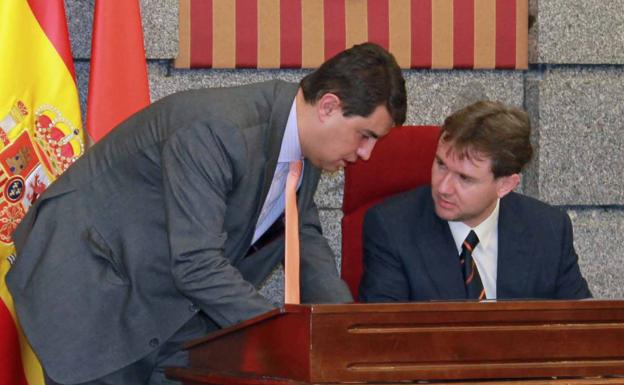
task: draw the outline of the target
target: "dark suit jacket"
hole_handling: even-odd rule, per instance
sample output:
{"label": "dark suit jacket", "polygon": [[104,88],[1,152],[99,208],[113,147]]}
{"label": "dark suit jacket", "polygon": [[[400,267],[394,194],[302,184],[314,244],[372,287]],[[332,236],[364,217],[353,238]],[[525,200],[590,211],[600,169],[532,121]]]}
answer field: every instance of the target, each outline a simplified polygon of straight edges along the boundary
{"label": "dark suit jacket", "polygon": [[[465,299],[466,295],[457,250],[447,221],[440,219],[435,213],[430,187],[423,187],[393,197],[370,209],[365,218],[363,231],[364,263],[364,274],[360,287],[360,300],[364,302],[396,302]],[[562,211],[539,201],[516,193],[511,193],[500,200],[498,231],[497,299],[578,299],[592,296],[581,274],[573,244],[572,226],[569,217]]]}
{"label": "dark suit jacket", "polygon": [[[36,202],[13,235],[18,256],[6,279],[14,299],[20,323],[49,376],[55,381],[72,383],[89,381],[125,366],[149,354],[201,309],[221,328],[273,309],[255,288],[283,258],[283,241],[278,240],[246,258],[256,223],[273,176],[288,115],[298,87],[278,80],[265,83],[233,88],[186,91],[162,99],[125,121],[64,173]],[[321,172],[306,161],[303,180],[298,193],[300,215],[302,302],[351,301],[350,292],[338,276],[332,253],[322,234],[313,197]]]}

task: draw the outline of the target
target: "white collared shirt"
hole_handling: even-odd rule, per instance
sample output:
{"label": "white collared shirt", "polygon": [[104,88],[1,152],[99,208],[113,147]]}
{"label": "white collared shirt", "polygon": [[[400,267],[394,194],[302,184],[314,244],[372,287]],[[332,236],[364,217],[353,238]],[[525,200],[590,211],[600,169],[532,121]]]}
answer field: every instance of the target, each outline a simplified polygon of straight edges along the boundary
{"label": "white collared shirt", "polygon": [[458,250],[458,257],[461,252],[462,245],[470,230],[474,230],[480,240],[472,254],[477,266],[486,294],[486,299],[496,299],[496,295],[498,243],[498,221],[500,200],[498,200],[495,208],[488,218],[474,228],[472,228],[462,222],[458,222],[448,221],[449,226]]}
{"label": "white collared shirt", "polygon": [[[267,230],[284,211],[285,205],[285,184],[289,169],[289,162],[303,159],[299,138],[296,115],[296,100],[294,100],[292,105],[290,111],[281,145],[280,151],[277,164],[270,188],[264,203],[255,228],[252,244],[264,234]],[[303,169],[298,186],[302,183]]]}

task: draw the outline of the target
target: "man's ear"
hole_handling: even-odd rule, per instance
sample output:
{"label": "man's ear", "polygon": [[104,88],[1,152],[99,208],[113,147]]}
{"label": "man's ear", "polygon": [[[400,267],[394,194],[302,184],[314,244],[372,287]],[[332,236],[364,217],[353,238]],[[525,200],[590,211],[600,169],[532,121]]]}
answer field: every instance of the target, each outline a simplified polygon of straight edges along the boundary
{"label": "man's ear", "polygon": [[341,113],[341,107],[340,98],[336,95],[332,93],[326,93],[318,100],[317,105],[317,111],[319,118],[322,122],[336,112]]}
{"label": "man's ear", "polygon": [[497,178],[498,187],[497,190],[499,198],[502,198],[517,187],[520,181],[520,177],[518,173],[517,173]]}

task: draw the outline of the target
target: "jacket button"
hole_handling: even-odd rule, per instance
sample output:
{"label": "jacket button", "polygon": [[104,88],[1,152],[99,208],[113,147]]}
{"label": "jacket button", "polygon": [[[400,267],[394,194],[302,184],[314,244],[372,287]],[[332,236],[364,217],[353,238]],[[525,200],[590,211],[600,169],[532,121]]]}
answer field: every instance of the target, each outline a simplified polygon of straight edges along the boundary
{"label": "jacket button", "polygon": [[194,303],[190,305],[189,306],[188,308],[190,312],[197,312],[199,311],[199,307],[195,304]]}
{"label": "jacket button", "polygon": [[150,347],[155,348],[159,345],[159,340],[158,338],[154,338],[149,341],[149,343]]}

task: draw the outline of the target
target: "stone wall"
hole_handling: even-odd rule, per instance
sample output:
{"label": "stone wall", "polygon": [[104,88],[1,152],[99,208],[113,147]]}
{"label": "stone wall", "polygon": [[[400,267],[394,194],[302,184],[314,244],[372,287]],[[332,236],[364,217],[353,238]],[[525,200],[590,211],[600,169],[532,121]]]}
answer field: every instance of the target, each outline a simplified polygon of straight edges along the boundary
{"label": "stone wall", "polygon": [[[409,107],[406,124],[438,124],[454,109],[482,96],[523,107],[531,113],[537,155],[526,172],[522,188],[523,192],[569,211],[575,228],[575,245],[580,258],[581,268],[597,298],[624,298],[624,268],[618,249],[624,242],[624,68],[624,0],[530,0],[531,24],[529,42],[530,67],[528,71],[406,70]],[[193,88],[241,84],[276,78],[297,81],[309,71],[305,70],[180,70],[172,68],[172,60],[177,54],[177,0],[141,0],[145,45],[149,62],[149,76],[152,102],[175,91]],[[93,0],[65,0],[83,112],[87,93]],[[326,236],[338,257],[340,253],[340,228],[343,173],[325,174],[316,196]],[[261,291],[278,304],[281,297],[281,271],[276,271]]]}

